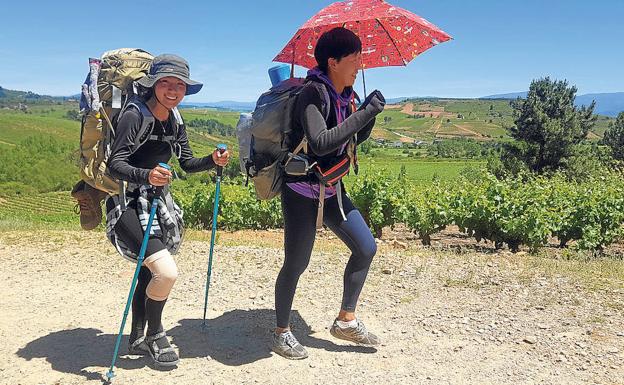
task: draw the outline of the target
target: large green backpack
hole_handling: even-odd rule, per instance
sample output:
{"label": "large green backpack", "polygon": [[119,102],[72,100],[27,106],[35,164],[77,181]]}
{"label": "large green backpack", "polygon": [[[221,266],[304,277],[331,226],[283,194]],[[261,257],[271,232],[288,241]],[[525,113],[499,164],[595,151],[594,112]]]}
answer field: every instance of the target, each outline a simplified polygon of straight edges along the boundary
{"label": "large green backpack", "polygon": [[[136,151],[141,144],[150,139],[154,123],[154,119],[149,110],[140,100],[135,82],[148,74],[153,57],[150,53],[140,49],[123,48],[103,53],[102,59],[89,59],[90,70],[86,80],[82,87],[81,104],[82,120],[80,142],[80,171],[82,180],[97,189],[112,195],[120,193],[123,187],[117,179],[113,178],[108,174],[106,165],[115,136],[115,129],[118,118],[127,108],[135,107],[141,114],[143,120],[132,152]],[[177,136],[177,129],[172,137],[159,138],[169,142],[173,149]],[[176,128],[183,123],[180,114],[174,109]]]}

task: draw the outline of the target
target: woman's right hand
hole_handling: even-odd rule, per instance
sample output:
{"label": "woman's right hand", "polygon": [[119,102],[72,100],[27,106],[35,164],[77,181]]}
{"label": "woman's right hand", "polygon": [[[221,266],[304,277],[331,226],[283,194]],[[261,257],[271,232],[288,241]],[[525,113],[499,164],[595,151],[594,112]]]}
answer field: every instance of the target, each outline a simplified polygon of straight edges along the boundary
{"label": "woman's right hand", "polygon": [[366,98],[362,104],[361,109],[365,109],[376,115],[380,113],[384,110],[385,104],[385,99],[382,93],[378,90],[375,90],[369,94]]}
{"label": "woman's right hand", "polygon": [[168,184],[171,180],[172,175],[171,171],[164,168],[160,166],[157,166],[151,170],[149,174],[149,183],[153,186],[159,187]]}

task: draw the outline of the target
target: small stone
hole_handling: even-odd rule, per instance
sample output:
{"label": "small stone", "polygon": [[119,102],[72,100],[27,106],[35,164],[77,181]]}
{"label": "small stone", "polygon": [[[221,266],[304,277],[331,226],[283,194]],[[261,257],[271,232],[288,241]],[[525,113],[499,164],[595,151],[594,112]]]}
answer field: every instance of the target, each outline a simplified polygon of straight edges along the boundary
{"label": "small stone", "polygon": [[544,330],[549,329],[549,326],[545,324],[538,324],[538,326],[537,324],[538,328]]}
{"label": "small stone", "polygon": [[545,310],[545,307],[540,305],[539,305],[534,308],[537,310]]}
{"label": "small stone", "polygon": [[614,347],[610,348],[609,347],[608,353],[613,354],[617,354],[619,353],[619,349]]}
{"label": "small stone", "polygon": [[389,275],[393,273],[393,269],[389,268],[384,268],[383,270],[382,268],[382,273],[385,274]]}
{"label": "small stone", "polygon": [[537,340],[538,339],[534,336],[528,336],[523,339],[523,342],[530,344],[536,344]]}
{"label": "small stone", "polygon": [[624,332],[620,332],[616,333],[617,336],[620,337],[624,337]]}
{"label": "small stone", "polygon": [[401,242],[395,239],[393,241],[393,246],[397,248],[407,249],[408,248],[408,244],[404,242]]}

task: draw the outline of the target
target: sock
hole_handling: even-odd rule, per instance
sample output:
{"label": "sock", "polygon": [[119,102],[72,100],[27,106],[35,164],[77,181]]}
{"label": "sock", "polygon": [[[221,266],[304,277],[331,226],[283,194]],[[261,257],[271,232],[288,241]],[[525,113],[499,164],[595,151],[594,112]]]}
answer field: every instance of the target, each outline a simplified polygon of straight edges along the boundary
{"label": "sock", "polygon": [[354,320],[348,321],[344,321],[338,320],[336,321],[338,326],[343,329],[348,328],[352,328],[357,327],[357,321],[355,318]]}
{"label": "sock", "polygon": [[[161,301],[157,301],[147,297],[146,303],[147,333],[148,336],[152,336],[161,332],[164,330],[161,322],[162,314],[166,301],[166,300]],[[170,346],[166,336],[155,341],[159,348],[163,349]]]}
{"label": "sock", "polygon": [[145,295],[146,288],[152,276],[151,273],[147,267],[141,267],[139,273],[138,280],[132,302],[132,317],[131,330],[129,339],[130,345],[140,337],[144,336],[145,327],[147,321],[145,311],[145,301],[146,293]]}

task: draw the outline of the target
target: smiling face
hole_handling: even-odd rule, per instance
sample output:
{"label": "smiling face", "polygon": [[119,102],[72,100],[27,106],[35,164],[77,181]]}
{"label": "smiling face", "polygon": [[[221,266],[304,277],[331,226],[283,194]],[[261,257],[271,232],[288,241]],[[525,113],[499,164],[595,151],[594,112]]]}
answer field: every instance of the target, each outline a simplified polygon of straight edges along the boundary
{"label": "smiling face", "polygon": [[178,78],[169,76],[161,79],[154,85],[154,94],[158,101],[169,110],[170,110],[177,106],[183,99],[186,93],[186,83],[179,79]]}
{"label": "smiling face", "polygon": [[346,87],[352,87],[357,77],[358,72],[361,67],[362,56],[360,52],[356,52],[339,59],[329,58],[328,65],[329,74],[331,78],[337,80],[338,83]]}

